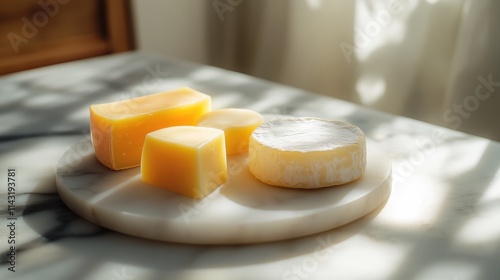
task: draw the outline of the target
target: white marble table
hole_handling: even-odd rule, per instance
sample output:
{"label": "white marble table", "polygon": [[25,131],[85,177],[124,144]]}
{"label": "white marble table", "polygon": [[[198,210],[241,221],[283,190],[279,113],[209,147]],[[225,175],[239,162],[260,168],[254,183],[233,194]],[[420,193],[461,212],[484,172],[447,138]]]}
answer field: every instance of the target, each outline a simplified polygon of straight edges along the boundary
{"label": "white marble table", "polygon": [[[476,279],[499,279],[500,273],[500,144],[495,142],[408,119],[371,110],[345,102],[223,70],[139,53],[131,53],[76,62],[29,71],[0,78],[0,270],[0,279],[302,279],[432,279],[453,280]],[[341,119],[357,125],[391,155],[393,163],[393,187],[391,196],[384,206],[361,219],[336,229],[315,235],[287,241],[249,245],[201,246],[152,241],[124,235],[91,224],[70,211],[61,201],[56,191],[54,169],[60,156],[72,145],[88,136],[88,104],[131,97],[186,85],[212,95],[214,108],[231,107],[249,108],[264,113]],[[9,220],[7,177],[8,168],[16,168],[16,188],[15,192],[16,220]],[[15,272],[9,271],[9,256],[11,240],[15,240]],[[8,225],[14,221],[15,230],[12,235]]]}

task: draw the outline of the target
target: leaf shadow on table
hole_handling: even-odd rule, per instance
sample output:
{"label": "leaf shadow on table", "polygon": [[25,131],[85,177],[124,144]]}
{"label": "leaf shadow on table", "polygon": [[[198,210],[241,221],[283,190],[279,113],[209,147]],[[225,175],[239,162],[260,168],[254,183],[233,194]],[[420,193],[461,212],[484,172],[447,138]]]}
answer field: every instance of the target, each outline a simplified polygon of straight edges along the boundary
{"label": "leaf shadow on table", "polygon": [[[332,247],[358,234],[388,242],[395,240],[410,247],[401,263],[388,279],[414,279],[424,277],[428,271],[453,262],[474,270],[475,276],[469,278],[488,279],[493,275],[500,275],[500,268],[495,260],[500,259],[500,236],[493,236],[490,242],[461,246],[456,245],[456,235],[467,222],[476,217],[478,209],[484,205],[479,200],[493,180],[482,174],[497,174],[499,167],[498,143],[490,143],[473,167],[446,179],[445,184],[451,187],[433,223],[414,230],[373,222],[374,217],[382,210],[383,206],[361,219],[331,231],[290,241],[238,246],[206,246],[166,243],[141,239],[113,232],[85,221],[69,210],[62,202],[57,194],[30,194],[23,215],[27,225],[42,237],[20,245],[18,251],[21,255],[41,246],[54,246],[62,251],[39,258],[32,265],[22,267],[25,272],[36,271],[75,254],[81,257],[81,263],[73,273],[83,278],[105,263],[120,263],[137,267],[149,268],[155,271],[151,278],[169,273],[174,274],[189,268],[239,267],[266,263],[301,256]],[[164,85],[178,85],[182,83],[213,95],[217,106],[250,108],[262,113],[319,116],[346,120],[361,127],[367,136],[373,136],[379,126],[391,124],[393,116],[367,109],[353,108],[352,104],[324,97],[316,96],[313,100],[297,89],[282,87],[270,82],[254,83],[251,77],[241,74],[231,73],[237,79],[226,79],[225,74],[217,73],[213,77],[199,74],[213,71],[209,65],[197,70],[189,66],[152,59],[130,58],[124,62],[134,65],[130,71],[122,69],[124,65],[110,65],[97,70],[90,82],[101,83],[103,88],[88,93],[88,99],[68,103],[49,110],[30,105],[29,110],[23,113],[33,118],[21,125],[13,126],[1,135],[39,136],[50,135],[53,131],[78,133],[88,125],[87,121],[75,121],[70,117],[74,112],[112,93],[130,92],[135,84],[140,86],[148,65],[160,65],[162,70],[170,73]],[[2,103],[0,113],[11,113],[26,104],[19,100],[12,103]],[[46,93],[55,93],[57,97],[65,98],[64,93],[71,90],[71,83],[64,88],[56,89],[42,89]],[[30,78],[20,85],[26,89],[40,90],[36,82]],[[462,280],[461,275],[448,275],[450,280]],[[113,76],[103,77],[103,72],[115,72]],[[58,129],[59,124],[65,124],[70,130]],[[318,238],[327,242],[327,248],[323,248]],[[456,138],[442,146],[463,140]],[[451,162],[459,160],[451,156],[447,159]],[[40,189],[46,190],[42,185],[48,182],[40,182]],[[6,260],[5,252],[2,252],[3,264]],[[439,232],[438,237],[427,232]],[[39,75],[38,80],[44,80],[45,76]],[[266,102],[259,102],[265,97],[269,97]],[[237,99],[231,93],[239,93]],[[385,233],[377,236],[377,231]],[[384,137],[394,136],[387,133]]]}
{"label": "leaf shadow on table", "polygon": [[[125,86],[117,81],[104,77],[103,73],[113,72],[120,73],[129,78],[131,83],[142,80],[143,72],[136,72],[134,65],[141,63],[138,58],[129,57],[120,62],[130,66],[129,73],[125,72],[119,63],[112,61],[98,69],[90,69],[94,59],[83,62],[77,65],[89,65],[78,69],[75,64],[70,63],[37,69],[6,78],[5,81],[14,80],[16,94],[8,93],[11,97],[0,101],[0,115],[7,116],[15,120],[5,124],[0,133],[0,141],[6,141],[30,137],[57,136],[74,134],[76,135],[88,132],[88,118],[74,117],[79,114],[86,115],[90,104],[101,102],[113,94],[123,92]],[[4,93],[0,88],[0,94]]]}
{"label": "leaf shadow on table", "polygon": [[[141,239],[113,232],[85,221],[64,205],[57,194],[38,194],[36,189],[29,196],[23,217],[27,225],[42,237],[19,245],[19,253],[23,254],[42,246],[54,246],[63,251],[38,259],[29,266],[22,267],[24,272],[35,272],[55,262],[64,262],[67,257],[77,254],[81,259],[81,264],[73,272],[83,278],[105,263],[115,263],[151,269],[157,276],[179,273],[186,269],[232,267],[243,267],[255,264],[264,264],[326,250],[339,244],[362,231],[383,208],[381,206],[363,218],[333,230],[322,233],[293,240],[250,245],[201,246],[195,245],[167,243]],[[285,87],[275,90],[278,85],[264,81],[259,84],[253,82],[251,77],[235,73],[240,81],[233,84],[224,82],[223,75],[217,79],[190,81],[190,86],[214,95],[222,106],[251,108],[263,113],[293,114],[303,104],[309,102],[309,98],[302,96],[302,91]],[[90,98],[84,101],[75,103],[63,110],[53,108],[54,114],[44,114],[41,110],[36,121],[12,128],[7,134],[21,131],[20,137],[29,137],[50,135],[61,122],[69,125],[75,133],[84,128],[86,122],[72,124],[70,117],[75,110],[85,107],[107,93],[103,90],[92,93]],[[177,67],[173,64],[171,68],[172,72],[168,79],[180,79],[189,74],[191,70]],[[125,74],[121,79],[125,80],[130,79],[138,81],[141,77],[142,72]],[[273,101],[264,103],[259,101],[267,95],[273,96]],[[233,99],[230,93],[239,93],[239,99]],[[26,87],[33,86],[26,83]]]}
{"label": "leaf shadow on table", "polygon": [[[410,246],[403,261],[389,279],[424,279],[434,273],[441,273],[444,279],[450,280],[473,279],[496,279],[500,273],[498,262],[500,258],[500,233],[486,224],[499,222],[493,215],[480,213],[492,209],[495,205],[481,201],[488,188],[500,187],[491,184],[494,176],[500,169],[500,144],[491,141],[485,147],[476,164],[458,174],[446,178],[444,183],[449,188],[439,210],[435,215],[435,220],[430,224],[425,225],[416,231],[394,226],[373,224],[374,228],[388,227],[392,233],[391,238],[406,245]],[[455,161],[461,162],[471,160],[450,152],[450,165]],[[452,152],[454,143],[464,141],[458,137],[446,143]],[[450,272],[449,267],[454,267],[454,272]],[[447,170],[447,166],[443,166],[443,171]],[[453,159],[453,154],[458,158]]]}
{"label": "leaf shadow on table", "polygon": [[[52,66],[12,75],[1,80],[6,82],[0,89],[0,115],[5,118],[4,125],[0,131],[0,142],[30,137],[56,136],[88,133],[88,109],[91,104],[127,99],[183,86],[189,86],[207,93],[220,100],[220,104],[236,107],[243,107],[258,100],[273,86],[268,82],[256,83],[252,77],[204,65],[200,65],[172,59],[166,60],[158,56],[140,53],[131,53],[115,56],[110,56],[103,60],[95,59]],[[205,78],[206,74],[214,77],[209,79]],[[231,98],[238,94],[239,98]]]}
{"label": "leaf shadow on table", "polygon": [[352,192],[352,184],[345,184],[341,186],[337,186],[312,190],[283,188],[283,187],[272,186],[261,182],[252,175],[247,164],[247,158],[248,154],[228,156],[228,180],[220,187],[220,194],[237,204],[250,208],[267,211],[305,211],[317,208],[321,208],[341,201]]}

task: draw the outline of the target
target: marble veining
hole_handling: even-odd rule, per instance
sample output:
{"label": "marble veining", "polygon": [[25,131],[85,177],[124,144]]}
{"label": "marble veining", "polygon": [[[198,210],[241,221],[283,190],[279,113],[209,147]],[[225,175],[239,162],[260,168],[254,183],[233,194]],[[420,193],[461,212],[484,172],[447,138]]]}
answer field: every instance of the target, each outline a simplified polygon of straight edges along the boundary
{"label": "marble veining", "polygon": [[[500,274],[500,226],[498,222],[500,194],[500,143],[405,118],[365,108],[343,101],[216,68],[148,54],[133,52],[57,65],[0,77],[0,179],[4,180],[7,168],[16,167],[18,172],[18,185],[16,191],[17,222],[16,226],[17,269],[15,273],[8,270],[7,254],[7,189],[0,186],[0,279],[86,279],[130,280],[145,279],[301,279],[382,279],[386,280],[415,279],[462,280],[497,279]],[[74,145],[88,140],[88,105],[107,102],[187,85],[211,95],[214,108],[235,107],[245,108],[264,113],[343,120],[359,126],[368,138],[375,140],[392,159],[392,188],[390,198],[366,216],[332,230],[289,240],[245,245],[204,246],[150,240],[119,233],[86,221],[77,215],[64,204],[56,190],[55,171],[63,154]],[[287,211],[274,206],[280,195],[267,196],[264,202],[247,198],[256,194],[242,187],[226,194],[247,207],[275,212]],[[205,206],[185,198],[184,203],[196,212]],[[86,144],[81,144],[79,150],[83,156],[89,152]],[[90,173],[98,177],[104,170],[97,168]],[[289,223],[283,230],[291,230],[295,226]],[[317,203],[327,205],[322,197]],[[176,199],[164,197],[166,203]],[[89,187],[88,196],[96,191]],[[145,76],[151,82],[144,85]],[[240,170],[233,164],[233,172]],[[291,195],[286,199],[300,199]]]}

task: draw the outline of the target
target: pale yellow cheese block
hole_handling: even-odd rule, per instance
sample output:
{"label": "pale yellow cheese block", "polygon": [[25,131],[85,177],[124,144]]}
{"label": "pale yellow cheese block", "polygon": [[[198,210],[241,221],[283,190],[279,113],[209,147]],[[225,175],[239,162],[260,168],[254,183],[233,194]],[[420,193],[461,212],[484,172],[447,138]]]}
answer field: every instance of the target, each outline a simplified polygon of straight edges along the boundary
{"label": "pale yellow cheese block", "polygon": [[139,166],[143,144],[147,133],[166,127],[181,125],[195,125],[199,117],[211,110],[211,98],[207,95],[189,88],[185,87],[174,90],[157,93],[121,101],[90,106],[90,125],[92,137],[92,141],[97,159],[106,166],[114,170],[124,169]]}
{"label": "pale yellow cheese block", "polygon": [[249,143],[249,169],[256,178],[268,184],[282,187],[312,189],[348,183],[361,177],[365,171],[366,163],[366,142],[364,134],[358,127],[344,122],[312,118],[280,118],[264,123],[252,133]]}
{"label": "pale yellow cheese block", "polygon": [[147,134],[142,154],[141,167],[141,174],[143,182],[184,195],[196,198],[204,198],[227,180],[227,168],[224,135],[222,130],[212,128],[189,126],[176,126],[158,130]]}
{"label": "pale yellow cheese block", "polygon": [[224,109],[214,110],[205,114],[198,119],[197,126],[210,127],[224,130],[225,135],[226,149],[227,155],[233,155],[248,152],[248,142],[251,134],[263,121],[263,117],[258,113],[252,110],[235,108],[226,108]]}

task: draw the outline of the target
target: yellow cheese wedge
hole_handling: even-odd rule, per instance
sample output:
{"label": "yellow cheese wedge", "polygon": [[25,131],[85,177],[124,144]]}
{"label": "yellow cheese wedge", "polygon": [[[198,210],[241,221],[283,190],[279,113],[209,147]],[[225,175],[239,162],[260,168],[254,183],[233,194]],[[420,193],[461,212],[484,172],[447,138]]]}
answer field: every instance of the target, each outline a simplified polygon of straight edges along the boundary
{"label": "yellow cheese wedge", "polygon": [[358,179],[363,175],[366,165],[366,141],[363,132],[356,126],[343,122],[312,118],[282,118],[263,123],[260,127],[255,130],[250,138],[249,145],[249,169],[256,178],[267,184],[284,187],[311,189],[343,184]]}
{"label": "yellow cheese wedge", "polygon": [[146,183],[194,198],[203,198],[225,182],[227,178],[227,168],[224,137],[224,132],[218,129],[192,126],[177,126],[158,130],[147,134],[142,155],[141,168],[142,180]]}
{"label": "yellow cheese wedge", "polygon": [[207,113],[199,118],[197,126],[209,127],[221,129],[225,131],[226,151],[227,155],[232,155],[247,152],[248,150],[248,142],[251,134],[263,121],[263,117],[256,112],[247,109],[229,108],[211,111]]}
{"label": "yellow cheese wedge", "polygon": [[181,88],[176,90],[158,93],[121,101],[90,106],[90,126],[95,153],[98,160],[107,167],[116,170],[134,167],[140,165],[141,154],[146,134],[162,128],[180,125],[195,125],[198,118],[211,110],[211,97],[189,88]]}

